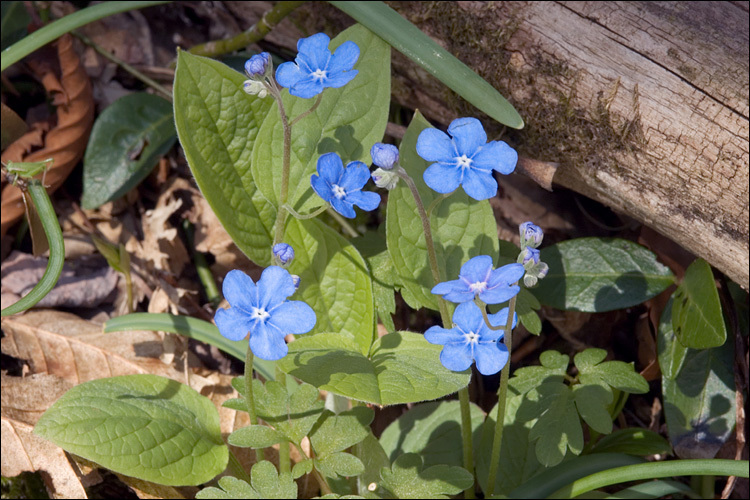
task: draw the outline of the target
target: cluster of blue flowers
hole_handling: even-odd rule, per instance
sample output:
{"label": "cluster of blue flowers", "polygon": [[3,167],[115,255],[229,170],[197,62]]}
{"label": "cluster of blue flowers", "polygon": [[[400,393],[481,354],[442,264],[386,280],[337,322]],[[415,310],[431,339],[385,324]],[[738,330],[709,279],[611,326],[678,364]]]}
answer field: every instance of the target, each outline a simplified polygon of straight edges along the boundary
{"label": "cluster of blue flowers", "polygon": [[[547,272],[546,264],[539,261],[539,247],[543,234],[540,228],[529,222],[520,226],[522,251],[517,262],[493,270],[492,258],[487,255],[477,256],[464,263],[457,279],[437,284],[431,292],[458,304],[452,318],[453,328],[433,326],[424,333],[430,343],[444,345],[440,358],[443,366],[455,371],[467,370],[475,361],[480,374],[489,375],[499,372],[508,361],[508,350],[502,342],[503,330],[509,320],[508,307],[488,316],[492,329],[486,324],[482,309],[485,304],[498,304],[508,301],[521,290],[517,283],[522,277],[527,286],[531,286]],[[288,351],[284,338],[287,334],[306,334],[315,326],[316,317],[311,307],[303,302],[287,300],[299,286],[299,278],[284,269],[294,257],[293,247],[280,242],[271,249],[276,265],[266,268],[257,284],[243,272],[235,270],[228,273],[223,285],[224,294],[232,307],[216,311],[215,321],[222,335],[232,340],[241,340],[250,333],[250,347],[255,355],[263,359],[274,360],[284,357]],[[515,168],[519,155],[503,141],[487,141],[487,136],[479,120],[472,118],[458,118],[451,123],[447,133],[431,128],[422,131],[417,141],[416,150],[421,157],[432,163],[423,173],[424,182],[437,193],[450,193],[462,186],[467,195],[476,200],[485,200],[495,195],[498,185],[492,173],[510,174]],[[275,89],[275,83],[288,89],[291,95],[307,99],[318,95],[326,88],[339,88],[350,82],[359,72],[353,68],[361,53],[355,43],[346,41],[333,54],[329,49],[330,37],[320,33],[298,41],[296,61],[280,64],[274,78],[270,55],[265,52],[252,57],[245,63],[245,71],[250,79],[244,83],[244,91],[262,98]],[[363,190],[371,176],[378,188],[393,189],[405,172],[399,165],[399,151],[394,145],[378,143],[371,148],[372,163],[378,168],[371,174],[365,163],[354,161],[344,166],[342,159],[335,153],[322,154],[317,163],[317,173],[311,176],[311,188],[337,212],[347,218],[355,218],[354,205],[369,212],[380,206],[380,194]],[[514,313],[511,328],[516,326],[517,317]]]}

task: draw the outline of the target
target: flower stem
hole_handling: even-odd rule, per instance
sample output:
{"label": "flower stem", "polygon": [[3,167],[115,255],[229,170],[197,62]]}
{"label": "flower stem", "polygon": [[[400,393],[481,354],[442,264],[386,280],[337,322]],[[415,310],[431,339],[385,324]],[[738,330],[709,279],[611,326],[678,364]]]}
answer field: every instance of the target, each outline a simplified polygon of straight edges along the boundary
{"label": "flower stem", "polygon": [[360,234],[348,223],[346,219],[333,209],[329,206],[327,206],[326,209],[329,215],[331,215],[351,237],[356,237]]}
{"label": "flower stem", "polygon": [[509,303],[508,319],[505,326],[504,340],[508,353],[508,360],[501,372],[500,385],[498,391],[498,398],[496,424],[490,463],[486,490],[484,495],[488,498],[493,495],[500,457],[504,425],[504,422],[510,366],[510,360],[512,352],[512,329],[517,297],[518,296],[514,296]]}
{"label": "flower stem", "polygon": [[315,111],[320,104],[322,99],[322,93],[320,93],[317,98],[315,102],[311,108],[297,116],[291,121],[290,126],[292,126]]}
{"label": "flower stem", "polygon": [[497,331],[506,329],[506,325],[499,325],[495,326],[491,324],[488,316],[486,310],[486,304],[476,297],[475,302],[480,309],[482,313],[485,324],[490,330]]}
{"label": "flower stem", "polygon": [[292,129],[287,116],[283,103],[280,91],[272,77],[268,88],[270,93],[277,102],[282,123],[283,133],[282,179],[276,220],[274,225],[275,229],[273,244],[272,246],[282,242],[284,233],[284,227],[288,212],[286,206],[288,196],[291,152],[291,141]]}
{"label": "flower stem", "polygon": [[[438,265],[431,228],[430,220],[416,186],[414,182],[403,168],[399,167],[396,172],[399,177],[404,180],[411,192],[416,204],[422,223],[430,265],[435,286],[441,282],[440,270]],[[468,388],[459,389],[459,399],[461,411],[461,422],[464,466],[474,477],[475,473],[473,461],[473,447],[471,429],[470,406]],[[453,323],[445,300],[439,296],[438,301],[441,318],[444,328],[449,328]],[[465,498],[475,498],[473,485],[464,491]]]}
{"label": "flower stem", "polygon": [[[250,425],[258,425],[258,422],[255,409],[253,390],[253,367],[254,355],[248,344],[246,358],[244,378],[245,384],[245,399],[250,421]],[[264,458],[264,453],[263,449],[256,449],[256,462],[261,462]]]}
{"label": "flower stem", "polygon": [[[325,478],[317,470],[314,466],[311,473],[316,480],[320,486],[322,495],[332,494],[332,491]],[[293,444],[303,458],[303,460],[307,460],[309,458],[302,448],[302,447],[295,443]]]}
{"label": "flower stem", "polygon": [[328,205],[327,203],[314,212],[305,215],[297,213],[289,204],[285,204],[284,207],[291,215],[298,219],[302,220],[314,218],[316,217],[328,209]]}

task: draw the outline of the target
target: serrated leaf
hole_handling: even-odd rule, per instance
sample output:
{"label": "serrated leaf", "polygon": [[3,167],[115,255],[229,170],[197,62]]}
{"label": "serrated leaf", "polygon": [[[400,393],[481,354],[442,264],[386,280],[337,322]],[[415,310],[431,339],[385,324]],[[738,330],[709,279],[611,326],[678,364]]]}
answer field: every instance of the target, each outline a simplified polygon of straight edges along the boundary
{"label": "serrated leaf", "polygon": [[238,447],[244,447],[256,449],[261,448],[265,448],[284,441],[284,436],[280,433],[270,427],[263,425],[251,425],[236,430],[230,434],[227,440],[229,444]]}
{"label": "serrated leaf", "polygon": [[[736,408],[734,374],[734,342],[726,342],[720,347],[700,350],[686,349],[684,360],[675,377],[662,376],[662,387],[665,415],[670,441],[676,455],[681,458],[712,459],[731,434],[736,422]],[[659,328],[658,348],[669,351],[673,343],[678,342],[676,336],[666,337],[671,328]],[[661,319],[674,304],[671,298]]]}
{"label": "serrated leaf", "polygon": [[401,456],[395,461],[390,469],[384,468],[381,472],[384,487],[394,494],[398,498],[402,499],[417,498],[448,498],[447,495],[455,495],[468,488],[473,484],[473,475],[461,467],[444,465],[439,465],[423,468],[422,458],[418,454],[408,453]]}
{"label": "serrated leaf", "polygon": [[[480,255],[491,255],[495,260],[498,253],[497,226],[488,200],[478,201],[472,199],[460,189],[440,203],[431,215],[431,227],[439,269],[443,272],[442,280],[456,279],[462,265],[471,258]],[[386,221],[386,237],[389,251],[397,276],[396,281],[409,291],[402,296],[412,308],[427,307],[434,310],[438,310],[438,296],[429,293],[435,284],[429,263],[424,230],[412,193],[403,180],[389,192]],[[437,199],[442,196],[428,187],[423,180],[423,172],[431,164],[416,154],[416,143],[420,132],[431,126],[417,110],[400,145],[400,163],[414,181],[426,210]]]}
{"label": "serrated leaf", "polygon": [[299,444],[308,433],[323,412],[324,402],[319,399],[319,391],[310,385],[304,384],[297,387],[291,395],[287,390],[286,385],[279,382],[270,381],[256,389],[254,385],[254,390],[257,415],[283,435],[290,441]]}
{"label": "serrated leaf", "polygon": [[574,403],[573,393],[570,387],[562,383],[551,381],[546,381],[542,385],[528,393],[527,398],[520,406],[517,418],[530,418],[539,417],[529,433],[529,441],[536,441],[535,447],[537,459],[547,467],[551,467],[561,462],[565,456],[567,449],[577,455],[583,450],[583,435],[578,413]]}
{"label": "serrated leaf", "polygon": [[[354,67],[359,73],[351,82],[338,89],[328,88],[323,91],[321,103],[316,110],[293,127],[292,132],[288,203],[301,213],[305,213],[323,205],[324,201],[311,189],[310,176],[315,173],[318,158],[324,153],[337,152],[345,164],[352,161],[370,162],[369,150],[374,143],[382,139],[386,127],[390,96],[390,47],[381,39],[361,25],[354,25],[341,33],[330,42],[331,52],[348,39],[359,46],[360,56]],[[279,114],[275,112],[268,115],[261,127],[252,157],[252,171],[261,192],[274,206],[278,206],[281,183],[283,143],[283,129]],[[285,90],[281,94],[285,109],[290,119],[308,110],[316,100],[294,97]]]}
{"label": "serrated leaf", "polygon": [[607,436],[600,439],[592,449],[592,453],[625,453],[631,455],[645,456],[659,454],[666,454],[671,452],[671,447],[668,441],[658,434],[649,430],[640,428],[629,428],[618,430]]}
{"label": "serrated leaf", "polygon": [[370,431],[369,426],[374,417],[374,411],[362,405],[336,415],[326,410],[313,429],[310,435],[310,441],[318,456],[322,456],[341,451],[354,445],[366,438]]}
{"label": "serrated leaf", "polygon": [[544,351],[540,356],[540,361],[543,366],[535,366],[523,367],[515,370],[514,375],[509,381],[509,387],[515,394],[522,395],[547,382],[561,383],[564,379],[569,362],[569,357],[556,351]]}
{"label": "serrated leaf", "polygon": [[710,265],[704,259],[697,259],[687,268],[682,282],[675,291],[673,295],[672,316],[672,326],[679,342],[686,347],[696,349],[703,349],[721,346],[725,343],[727,335],[718,294],[713,275]]}
{"label": "serrated leaf", "polygon": [[361,401],[382,405],[387,405],[436,399],[455,392],[469,383],[470,372],[452,372],[443,367],[438,358],[443,346],[430,344],[419,334],[408,332],[394,332],[378,339],[374,344],[368,358],[361,354],[359,347],[353,340],[336,333],[323,333],[308,337],[301,337],[289,345],[290,351],[288,356],[278,362],[278,366],[284,371],[318,388]]}
{"label": "serrated leaf", "polygon": [[606,357],[606,350],[589,348],[575,356],[575,363],[580,372],[579,379],[584,384],[600,385],[604,386],[608,385],[623,391],[636,394],[645,393],[649,390],[648,382],[639,374],[635,371],[632,363],[625,363],[621,361],[612,361],[602,362]]}
{"label": "serrated leaf", "polygon": [[612,417],[608,411],[608,407],[613,400],[613,394],[609,387],[596,384],[585,384],[583,385],[577,385],[572,387],[573,395],[577,410],[582,419],[593,429],[602,434],[608,434],[612,432]]}
{"label": "serrated leaf", "polygon": [[235,244],[258,265],[265,266],[271,263],[272,229],[276,215],[275,208],[265,200],[257,189],[250,170],[252,151],[260,125],[273,106],[273,99],[259,99],[245,93],[241,87],[246,77],[221,63],[181,51],[178,56],[174,87],[174,115],[177,132],[191,170],[202,193]]}
{"label": "serrated leaf", "polygon": [[219,488],[211,487],[203,489],[195,497],[199,499],[209,499],[213,498],[228,499],[246,498],[251,499],[297,499],[297,486],[289,473],[278,474],[275,466],[270,461],[261,461],[254,465],[251,471],[251,484],[230,476],[226,476],[219,479]]}
{"label": "serrated leaf", "polygon": [[[463,465],[460,405],[458,401],[440,401],[416,405],[390,424],[381,434],[380,442],[391,461],[405,453],[417,453],[423,458],[425,466],[440,464]],[[484,414],[481,409],[472,403],[470,406],[472,433],[477,432],[484,420]]]}
{"label": "serrated leaf", "polygon": [[117,199],[139,184],[151,171],[158,161],[172,146],[176,139],[176,134],[171,103],[163,98],[147,93],[133,93],[118,99],[104,110],[95,121],[84,157],[83,172],[83,189],[81,204],[83,208],[93,209],[109,201]]}
{"label": "serrated leaf", "polygon": [[284,240],[295,249],[295,258],[288,267],[290,273],[299,275],[301,279],[299,291],[291,298],[298,300],[302,300],[312,307],[317,317],[316,325],[309,335],[321,332],[338,332],[349,336],[357,343],[362,354],[368,353],[374,339],[374,310],[371,280],[365,263],[356,248],[339,234],[318,220],[299,220],[291,217],[287,222]]}
{"label": "serrated leaf", "polygon": [[228,449],[222,440],[218,413],[212,402],[192,389],[171,379],[145,374],[140,374],[93,380],[74,387],[59,399],[39,420],[34,432],[70,452],[122,474],[166,485],[176,486],[201,484],[213,478],[225,469],[228,459]]}
{"label": "serrated leaf", "polygon": [[324,476],[336,478],[337,476],[346,477],[358,476],[364,472],[364,465],[360,459],[350,453],[340,452],[336,452],[315,459],[315,466]]}
{"label": "serrated leaf", "polygon": [[624,239],[591,237],[568,240],[542,249],[540,258],[549,265],[549,273],[532,291],[542,304],[559,309],[589,312],[602,312],[625,308],[639,304],[661,292],[673,283],[673,275],[667,267],[657,262],[655,254],[635,243]]}

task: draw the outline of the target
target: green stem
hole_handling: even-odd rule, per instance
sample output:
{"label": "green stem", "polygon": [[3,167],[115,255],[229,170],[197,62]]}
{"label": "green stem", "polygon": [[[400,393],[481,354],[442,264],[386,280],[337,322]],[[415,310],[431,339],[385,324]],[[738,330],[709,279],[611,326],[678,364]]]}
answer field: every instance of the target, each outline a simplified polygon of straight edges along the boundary
{"label": "green stem", "polygon": [[272,246],[282,242],[284,233],[284,227],[286,219],[288,213],[286,207],[289,188],[289,181],[291,154],[291,138],[292,130],[285,110],[280,92],[274,80],[271,79],[269,90],[274,98],[277,102],[282,123],[283,133],[282,179],[279,200],[279,206],[275,223],[275,234]]}
{"label": "green stem", "polygon": [[486,311],[486,304],[479,299],[480,298],[475,298],[475,302],[480,309],[482,313],[485,324],[490,330],[497,331],[506,329],[506,325],[498,325],[496,326],[491,324],[488,315]]}
{"label": "green stem", "polygon": [[[475,477],[475,473],[473,459],[473,452],[472,431],[469,394],[468,386],[458,390],[461,416],[461,428],[463,448],[463,459],[464,467]],[[468,499],[475,498],[474,484],[464,491],[464,497]]]}
{"label": "green stem", "polygon": [[140,80],[160,93],[168,100],[171,102],[173,97],[171,92],[154,80],[144,74],[132,66],[102,48],[97,44],[83,34],[73,31],[72,34],[80,39],[84,43],[92,47],[97,52],[107,59],[121,67],[136,78]]}
{"label": "green stem", "polygon": [[291,121],[290,126],[292,126],[307,116],[315,111],[320,104],[322,100],[322,93],[320,93],[317,98],[315,102],[311,108],[297,116]]}
{"label": "green stem", "polygon": [[356,237],[360,234],[348,223],[348,221],[331,207],[327,205],[326,210],[331,217],[332,217],[341,225],[342,229],[352,237]]}
{"label": "green stem", "polygon": [[578,497],[586,492],[620,483],[677,476],[702,475],[736,476],[745,478],[749,477],[748,460],[710,459],[687,459],[629,465],[610,469],[595,473],[577,480],[551,494],[547,498],[561,498],[565,499]]}
{"label": "green stem", "polygon": [[[321,475],[317,469],[313,466],[311,473],[318,483],[321,489],[322,496],[333,493],[326,479]],[[302,448],[298,444],[294,443],[295,447],[303,458],[303,460],[308,460],[309,458]]]}
{"label": "green stem", "polygon": [[330,207],[327,203],[314,212],[305,215],[297,213],[289,204],[285,204],[284,207],[291,215],[298,219],[303,220],[310,219],[316,217],[327,210]]}
{"label": "green stem", "polygon": [[452,192],[450,193],[443,194],[434,200],[433,201],[430,205],[427,210],[427,214],[428,218],[430,218],[432,214],[433,211],[447,198],[452,194]]}
{"label": "green stem", "polygon": [[265,13],[257,23],[253,25],[247,30],[229,39],[212,41],[192,47],[189,51],[191,54],[213,57],[237,51],[261,40],[282,20],[290,13],[305,2],[303,1],[280,1],[270,10]]}
{"label": "green stem", "polygon": [[[247,407],[247,411],[249,415],[250,425],[258,425],[253,394],[253,367],[254,355],[248,344],[246,356],[244,379],[245,383],[245,399]],[[256,449],[256,462],[264,461],[264,453],[263,449]]]}
{"label": "green stem", "polygon": [[496,424],[488,476],[486,493],[486,497],[490,497],[493,495],[500,457],[504,425],[504,422],[510,366],[510,362],[512,351],[512,328],[515,311],[517,296],[515,296],[509,301],[508,319],[505,326],[504,342],[508,352],[508,360],[502,370],[501,373],[500,385],[498,391],[498,398]]}

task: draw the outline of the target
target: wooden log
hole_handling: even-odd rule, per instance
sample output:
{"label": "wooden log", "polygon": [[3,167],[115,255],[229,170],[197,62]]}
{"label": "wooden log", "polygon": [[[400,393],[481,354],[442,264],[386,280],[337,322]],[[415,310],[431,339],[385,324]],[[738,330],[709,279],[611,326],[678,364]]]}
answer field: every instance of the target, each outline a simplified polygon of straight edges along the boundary
{"label": "wooden log", "polygon": [[[748,2],[392,2],[388,3],[485,78],[513,103],[527,123],[521,131],[506,130],[503,138],[515,146],[521,155],[560,164],[553,181],[597,200],[648,225],[712,264],[747,290],[749,283],[748,157],[749,28]],[[483,115],[401,55],[393,52],[394,96],[401,105],[418,109],[429,118],[446,124],[458,116]],[[352,22],[332,8],[316,1],[299,12],[296,19],[312,33],[323,28],[334,33]],[[503,131],[497,123],[484,118],[490,137]],[[297,39],[277,38],[275,42],[293,48]]]}

